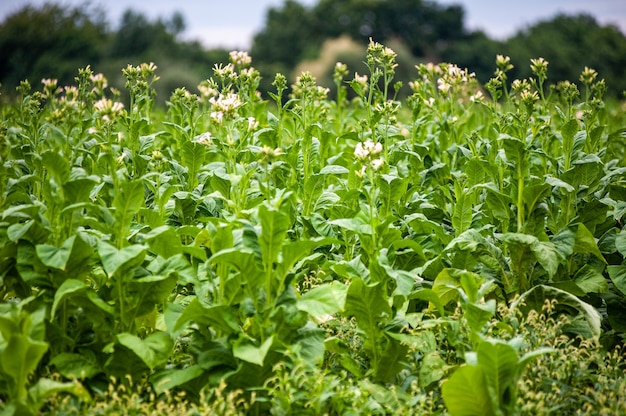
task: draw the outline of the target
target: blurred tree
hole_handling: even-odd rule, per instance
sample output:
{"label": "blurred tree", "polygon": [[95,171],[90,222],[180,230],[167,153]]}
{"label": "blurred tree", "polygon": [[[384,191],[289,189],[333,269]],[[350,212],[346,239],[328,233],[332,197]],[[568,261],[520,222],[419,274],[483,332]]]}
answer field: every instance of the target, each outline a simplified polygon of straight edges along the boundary
{"label": "blurred tree", "polygon": [[29,5],[7,18],[0,26],[0,79],[5,89],[11,90],[25,78],[36,84],[43,78],[56,77],[62,83],[72,82],[78,68],[96,64],[101,60],[102,47],[106,41],[107,27],[102,10],[86,6],[72,9],[64,6],[49,3],[38,9]]}
{"label": "blurred tree", "polygon": [[391,39],[401,39],[414,55],[420,57],[436,56],[438,52],[447,42],[462,38],[464,34],[463,24],[464,12],[460,5],[442,6],[434,2],[419,0],[321,0],[312,10],[315,33],[325,39],[347,34],[357,41],[366,42],[370,36],[376,41],[383,43]]}
{"label": "blurred tree", "polygon": [[468,34],[463,38],[449,43],[447,47],[441,51],[440,60],[446,62],[451,62],[456,64],[462,68],[467,68],[471,71],[476,73],[476,76],[480,83],[485,83],[494,75],[495,65],[495,58],[497,54],[502,53],[502,42],[497,41],[490,39],[483,31],[476,31]]}
{"label": "blurred tree", "polygon": [[286,68],[292,69],[299,62],[306,58],[315,58],[325,40],[339,37],[345,34],[366,45],[370,36],[376,41],[383,43],[392,39],[400,39],[407,45],[413,55],[420,57],[435,57],[450,41],[462,39],[464,35],[463,21],[464,13],[461,5],[443,6],[431,1],[415,0],[322,0],[310,9],[293,0],[287,0],[282,8],[272,8],[268,12],[264,29],[254,37],[251,52],[256,59],[265,62],[280,63]]}
{"label": "blurred tree", "polygon": [[542,57],[549,62],[548,73],[548,81],[554,83],[564,80],[577,81],[585,66],[593,68],[598,71],[600,78],[604,78],[611,94],[616,96],[626,89],[626,78],[623,73],[626,66],[626,36],[614,26],[602,26],[590,15],[581,14],[572,16],[566,15],[558,15],[552,19],[540,22],[518,33],[503,44],[501,53],[509,55],[515,67],[512,71],[511,78],[523,78],[531,76],[530,59]]}

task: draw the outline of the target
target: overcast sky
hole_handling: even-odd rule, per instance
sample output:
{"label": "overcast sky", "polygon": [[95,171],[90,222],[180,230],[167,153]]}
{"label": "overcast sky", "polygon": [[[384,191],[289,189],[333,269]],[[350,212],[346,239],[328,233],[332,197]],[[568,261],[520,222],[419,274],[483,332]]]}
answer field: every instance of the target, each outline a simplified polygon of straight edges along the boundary
{"label": "overcast sky", "polygon": [[[151,18],[163,17],[168,18],[176,10],[183,14],[187,27],[183,35],[184,39],[197,39],[207,47],[224,47],[230,49],[245,49],[249,47],[252,35],[263,27],[266,11],[271,6],[281,6],[284,0],[206,0],[202,1],[186,0],[92,0],[91,4],[96,5],[100,4],[106,12],[108,21],[115,27],[124,11],[131,8],[142,13]],[[461,4],[466,12],[466,27],[473,29],[481,29],[494,38],[503,39],[540,20],[549,19],[559,12],[570,14],[583,12],[591,14],[602,24],[614,24],[626,34],[626,0],[524,0],[514,1],[492,0],[438,0],[442,4]],[[28,4],[41,5],[47,0],[0,0],[0,20]],[[85,4],[85,0],[65,0],[56,2],[74,6]],[[303,5],[314,5],[317,0],[299,0]]]}

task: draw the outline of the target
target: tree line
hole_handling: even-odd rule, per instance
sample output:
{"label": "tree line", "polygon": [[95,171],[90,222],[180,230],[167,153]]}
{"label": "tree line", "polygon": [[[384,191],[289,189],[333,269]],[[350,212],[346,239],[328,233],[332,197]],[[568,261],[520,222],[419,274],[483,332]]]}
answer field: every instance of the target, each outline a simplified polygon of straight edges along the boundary
{"label": "tree line", "polygon": [[[362,50],[344,51],[336,56],[355,66],[351,71],[359,71],[369,37],[380,43],[393,43],[402,51],[398,76],[409,79],[418,76],[412,64],[419,62],[451,62],[475,72],[480,82],[486,82],[493,76],[495,55],[509,55],[514,66],[509,79],[530,77],[531,71],[529,65],[531,58],[544,57],[549,63],[549,81],[577,80],[585,66],[592,67],[605,79],[610,95],[621,96],[626,89],[626,78],[622,76],[626,63],[626,37],[617,27],[600,24],[590,15],[558,15],[525,28],[504,41],[493,40],[482,31],[470,31],[465,27],[463,7],[456,5],[441,5],[433,1],[415,0],[322,0],[308,7],[294,0],[287,0],[282,4],[267,11],[264,27],[255,35],[250,50],[254,64],[264,77],[261,86],[262,93],[270,89],[275,73],[280,72],[294,79],[296,70],[303,61],[319,59],[325,44],[330,40],[347,36],[356,45],[362,45]],[[180,35],[186,30],[183,14],[176,13],[167,19],[151,20],[137,11],[127,10],[116,28],[112,28],[103,9],[86,4],[77,8],[49,2],[40,7],[27,6],[6,18],[0,25],[0,79],[3,95],[10,96],[22,79],[37,83],[43,78],[58,78],[61,85],[73,82],[78,68],[90,65],[94,71],[104,73],[114,87],[124,85],[120,69],[130,64],[154,61],[159,67],[159,96],[165,100],[173,89],[183,86],[193,92],[200,81],[211,76],[213,64],[228,61],[228,51],[223,49],[206,50],[199,41],[182,41]]]}

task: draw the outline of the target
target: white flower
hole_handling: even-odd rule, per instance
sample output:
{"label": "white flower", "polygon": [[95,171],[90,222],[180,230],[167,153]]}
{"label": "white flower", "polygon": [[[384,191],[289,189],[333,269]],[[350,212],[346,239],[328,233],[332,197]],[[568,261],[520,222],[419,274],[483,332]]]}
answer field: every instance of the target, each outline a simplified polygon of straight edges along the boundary
{"label": "white flower", "polygon": [[242,67],[246,67],[246,66],[250,65],[252,60],[248,53],[244,51],[231,51],[229,54],[230,60],[232,64]]}
{"label": "white flower", "polygon": [[375,170],[379,170],[384,164],[384,160],[383,158],[379,158],[371,161],[371,165],[374,169]]}
{"label": "white flower", "polygon": [[355,148],[354,155],[359,159],[366,159],[369,155],[369,151],[364,148],[361,142],[357,143],[357,144]]}
{"label": "white flower", "polygon": [[257,128],[258,127],[258,123],[255,118],[256,117],[248,117],[248,131],[251,131]]}
{"label": "white flower", "polygon": [[231,113],[244,104],[240,99],[238,95],[234,93],[229,93],[225,95],[221,94],[217,97],[211,97],[209,101],[215,111],[226,113]]}
{"label": "white flower", "polygon": [[224,113],[220,111],[215,111],[217,112],[211,112],[210,115],[211,119],[213,119],[216,123],[221,124],[223,120]]}
{"label": "white flower", "polygon": [[193,139],[194,142],[209,146],[212,144],[211,133],[209,132],[204,132]]}

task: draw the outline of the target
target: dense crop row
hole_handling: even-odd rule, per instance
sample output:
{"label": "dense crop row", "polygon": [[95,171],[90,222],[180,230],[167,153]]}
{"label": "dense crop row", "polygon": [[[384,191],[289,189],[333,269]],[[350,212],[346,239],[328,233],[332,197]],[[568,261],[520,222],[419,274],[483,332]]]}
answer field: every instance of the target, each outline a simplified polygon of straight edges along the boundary
{"label": "dense crop row", "polygon": [[256,93],[259,77],[246,53],[231,53],[231,64],[215,66],[214,77],[199,85],[199,96],[180,88],[171,95],[166,111],[153,107],[156,66],[149,64],[123,69],[129,96],[124,106],[119,92],[107,88],[106,79],[86,68],[79,71],[76,86],[59,87],[54,80],[43,80],[42,90],[33,91],[26,81],[19,87],[20,103],[3,106],[0,134],[0,404],[8,414],[89,412],[93,413],[148,412],[314,414],[509,414],[626,412],[626,386],[621,348],[626,328],[626,251],[625,108],[604,101],[605,84],[588,68],[581,74],[580,86],[565,81],[546,88],[548,62],[541,59],[531,61],[534,78],[507,82],[510,60],[497,56],[495,77],[481,90],[472,74],[451,64],[419,65],[407,101],[395,101],[395,52],[372,41],[366,58],[370,74],[350,77],[344,64],[335,66],[333,91],[320,87],[309,73],[301,74],[287,96],[287,78],[277,73],[269,103]]}

